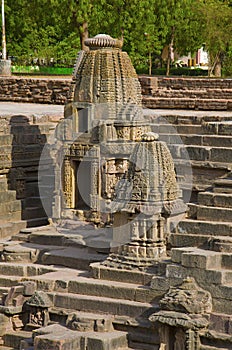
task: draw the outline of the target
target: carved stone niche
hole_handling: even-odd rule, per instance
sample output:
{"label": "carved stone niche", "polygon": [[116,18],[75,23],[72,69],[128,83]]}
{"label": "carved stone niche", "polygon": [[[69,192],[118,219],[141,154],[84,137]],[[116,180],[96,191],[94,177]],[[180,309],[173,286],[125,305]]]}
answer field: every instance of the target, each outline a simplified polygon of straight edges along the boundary
{"label": "carved stone niche", "polygon": [[46,293],[42,291],[36,291],[32,297],[28,300],[27,299],[26,305],[25,305],[28,316],[28,322],[26,326],[26,329],[35,329],[46,326],[48,325],[50,320],[49,317],[49,308],[53,306],[53,305],[50,299]]}
{"label": "carved stone niche", "polygon": [[161,310],[153,314],[149,317],[150,321],[158,323],[160,338],[160,350],[200,350],[200,331],[207,330],[209,323],[209,314],[212,310],[212,301],[210,293],[202,289],[198,286],[193,278],[187,277],[179,287],[171,287],[160,302]]}

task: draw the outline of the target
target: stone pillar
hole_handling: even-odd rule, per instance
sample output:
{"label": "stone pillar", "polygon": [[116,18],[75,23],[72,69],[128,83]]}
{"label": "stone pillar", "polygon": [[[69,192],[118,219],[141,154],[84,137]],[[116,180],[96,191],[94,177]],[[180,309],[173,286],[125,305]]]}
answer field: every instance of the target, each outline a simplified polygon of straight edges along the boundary
{"label": "stone pillar", "polygon": [[11,60],[5,60],[1,59],[0,62],[0,76],[10,76],[11,74]]}

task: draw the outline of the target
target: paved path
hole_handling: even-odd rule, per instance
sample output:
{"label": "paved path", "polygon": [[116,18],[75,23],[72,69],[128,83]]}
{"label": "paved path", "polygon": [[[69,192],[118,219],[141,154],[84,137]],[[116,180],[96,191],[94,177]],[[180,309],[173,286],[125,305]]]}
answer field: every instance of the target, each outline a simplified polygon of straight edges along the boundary
{"label": "paved path", "polygon": [[4,102],[0,102],[0,116],[16,115],[18,114],[27,116],[31,116],[33,115],[38,116],[42,116],[46,115],[55,116],[59,115],[62,116],[64,111],[64,106],[62,105],[43,104],[29,103],[22,103]]}
{"label": "paved path", "polygon": [[[0,102],[0,116],[13,115],[21,114],[22,115],[29,116],[33,115],[38,116],[50,115],[51,116],[62,116],[64,111],[64,106],[62,105],[43,104],[29,103]],[[186,110],[164,109],[145,109],[145,113],[148,114],[165,116],[166,115],[192,116],[215,116],[232,117],[232,111],[206,111]]]}

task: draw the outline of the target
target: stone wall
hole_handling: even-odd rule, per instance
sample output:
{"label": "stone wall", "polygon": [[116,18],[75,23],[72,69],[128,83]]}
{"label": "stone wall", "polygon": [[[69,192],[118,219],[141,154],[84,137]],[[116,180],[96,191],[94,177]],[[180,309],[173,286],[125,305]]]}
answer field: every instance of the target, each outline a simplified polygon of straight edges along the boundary
{"label": "stone wall", "polygon": [[67,100],[69,89],[70,91],[71,78],[39,78],[15,77],[0,77],[0,101],[22,102],[33,103],[60,104],[64,104]]}
{"label": "stone wall", "polygon": [[142,86],[143,101],[143,105],[148,108],[155,109],[155,108],[184,109],[209,110],[232,110],[232,79],[201,78],[165,77],[152,77],[140,76],[140,82]]}
{"label": "stone wall", "polygon": [[[151,108],[190,109],[211,110],[232,110],[232,79],[193,78],[171,77],[156,77],[140,76],[139,79],[142,86],[143,100],[144,107]],[[71,77],[63,78],[54,77],[52,78],[13,77],[0,77],[0,101],[24,102],[37,103],[60,104],[64,104],[68,97],[71,84]]]}

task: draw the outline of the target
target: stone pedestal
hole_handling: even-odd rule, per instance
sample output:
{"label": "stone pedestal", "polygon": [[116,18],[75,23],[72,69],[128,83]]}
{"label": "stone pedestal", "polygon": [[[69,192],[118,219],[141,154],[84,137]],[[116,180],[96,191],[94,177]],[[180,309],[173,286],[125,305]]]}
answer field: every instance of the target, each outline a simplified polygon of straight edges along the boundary
{"label": "stone pedestal", "polygon": [[11,74],[11,60],[0,60],[0,76],[10,76]]}

